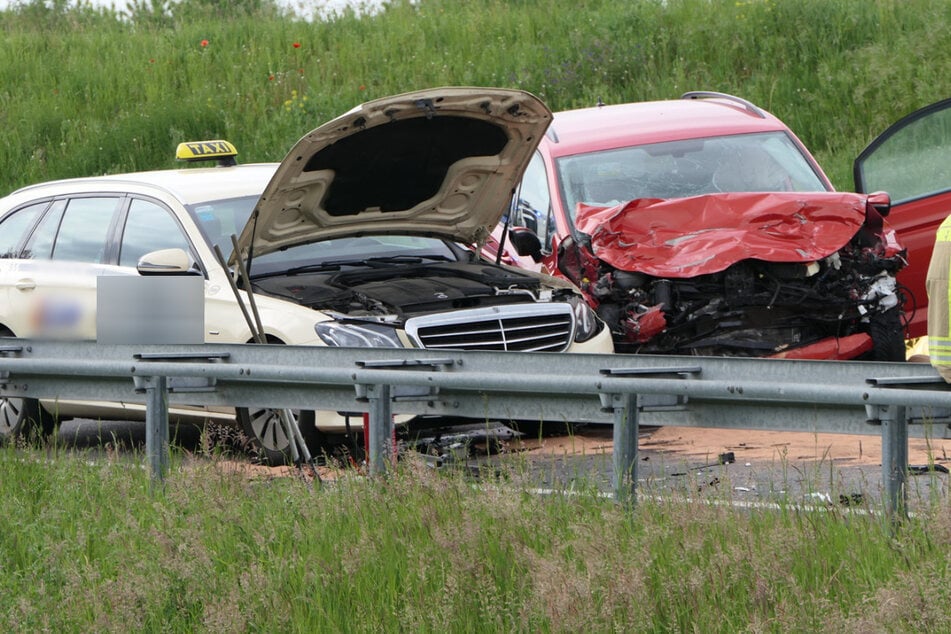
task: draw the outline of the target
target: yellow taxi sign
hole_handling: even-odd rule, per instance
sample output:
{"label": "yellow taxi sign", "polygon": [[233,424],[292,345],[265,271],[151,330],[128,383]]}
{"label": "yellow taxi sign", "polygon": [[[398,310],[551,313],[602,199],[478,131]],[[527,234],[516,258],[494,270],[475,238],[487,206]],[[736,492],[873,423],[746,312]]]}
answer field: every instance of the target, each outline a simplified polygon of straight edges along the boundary
{"label": "yellow taxi sign", "polygon": [[237,150],[230,142],[223,140],[209,140],[207,141],[185,142],[178,145],[176,152],[176,159],[186,161],[199,161],[218,160],[220,165],[236,165],[234,158],[237,154]]}

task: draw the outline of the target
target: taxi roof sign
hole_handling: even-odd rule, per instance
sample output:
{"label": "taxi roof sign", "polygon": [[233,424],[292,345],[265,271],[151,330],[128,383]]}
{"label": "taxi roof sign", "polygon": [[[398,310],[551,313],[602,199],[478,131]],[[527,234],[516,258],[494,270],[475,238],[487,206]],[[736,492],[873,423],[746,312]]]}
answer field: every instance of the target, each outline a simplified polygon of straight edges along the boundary
{"label": "taxi roof sign", "polygon": [[190,162],[216,160],[220,166],[232,166],[236,164],[237,149],[230,142],[223,140],[209,140],[207,141],[185,142],[178,145],[176,152],[176,159]]}

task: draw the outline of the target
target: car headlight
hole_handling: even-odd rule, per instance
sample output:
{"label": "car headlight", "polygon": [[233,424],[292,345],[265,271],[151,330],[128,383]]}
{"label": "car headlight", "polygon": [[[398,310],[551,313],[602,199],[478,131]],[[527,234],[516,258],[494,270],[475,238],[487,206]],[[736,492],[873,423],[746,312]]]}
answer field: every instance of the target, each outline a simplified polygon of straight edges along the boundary
{"label": "car headlight", "polygon": [[390,347],[399,348],[403,347],[394,328],[386,325],[370,323],[342,323],[334,321],[316,323],[315,330],[320,339],[329,346],[344,347]]}
{"label": "car headlight", "polygon": [[579,296],[574,296],[569,301],[572,307],[575,323],[575,330],[574,341],[581,343],[589,340],[601,332],[603,327],[603,323],[589,305]]}

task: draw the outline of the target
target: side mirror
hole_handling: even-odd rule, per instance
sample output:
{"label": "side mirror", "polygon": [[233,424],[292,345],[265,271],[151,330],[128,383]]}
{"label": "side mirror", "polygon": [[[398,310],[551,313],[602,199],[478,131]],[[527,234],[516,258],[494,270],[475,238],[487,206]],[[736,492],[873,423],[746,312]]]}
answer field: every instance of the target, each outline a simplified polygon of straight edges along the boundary
{"label": "side mirror", "polygon": [[184,250],[177,248],[172,248],[149,252],[140,258],[136,267],[139,274],[144,276],[165,275],[195,275],[201,273]]}
{"label": "side mirror", "polygon": [[532,258],[534,262],[540,262],[543,258],[541,243],[539,237],[532,231],[524,227],[510,227],[509,230],[508,240],[518,255],[523,257],[528,256]]}
{"label": "side mirror", "polygon": [[874,208],[883,218],[888,216],[891,208],[891,203],[890,196],[887,192],[881,191],[877,191],[868,195],[868,204]]}

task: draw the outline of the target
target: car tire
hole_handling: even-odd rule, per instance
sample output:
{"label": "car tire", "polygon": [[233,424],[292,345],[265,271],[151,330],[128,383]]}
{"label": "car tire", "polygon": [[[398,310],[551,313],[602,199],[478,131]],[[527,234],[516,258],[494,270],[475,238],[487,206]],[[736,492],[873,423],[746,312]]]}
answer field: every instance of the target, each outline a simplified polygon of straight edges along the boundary
{"label": "car tire", "polygon": [[[270,466],[282,466],[291,463],[291,449],[290,442],[280,415],[281,410],[272,408],[236,408],[236,421],[249,440],[252,452],[261,458],[264,463]],[[313,412],[299,412],[288,410],[294,417],[312,459],[314,459],[325,449],[321,433],[314,424],[315,416]]]}
{"label": "car tire", "polygon": [[[242,431],[248,438],[252,452],[261,458],[264,463],[270,466],[283,466],[291,463],[291,445],[280,416],[281,410],[272,408],[236,408],[235,413],[236,421]],[[300,412],[287,410],[293,415],[312,458],[316,458],[317,452],[323,450],[321,435],[315,424],[316,417],[313,412]],[[267,344],[285,344],[280,339],[268,335]]]}
{"label": "car tire", "polygon": [[903,314],[900,308],[896,306],[884,312],[875,314],[870,317],[869,331],[873,344],[872,356],[874,361],[896,362],[905,361],[906,353],[904,330],[902,319]]}
{"label": "car tire", "polygon": [[[43,408],[37,399],[24,398],[0,397],[0,440],[5,440],[21,437],[35,437],[46,438],[55,431],[55,418]],[[0,333],[0,337],[14,337],[10,331],[3,329]]]}

